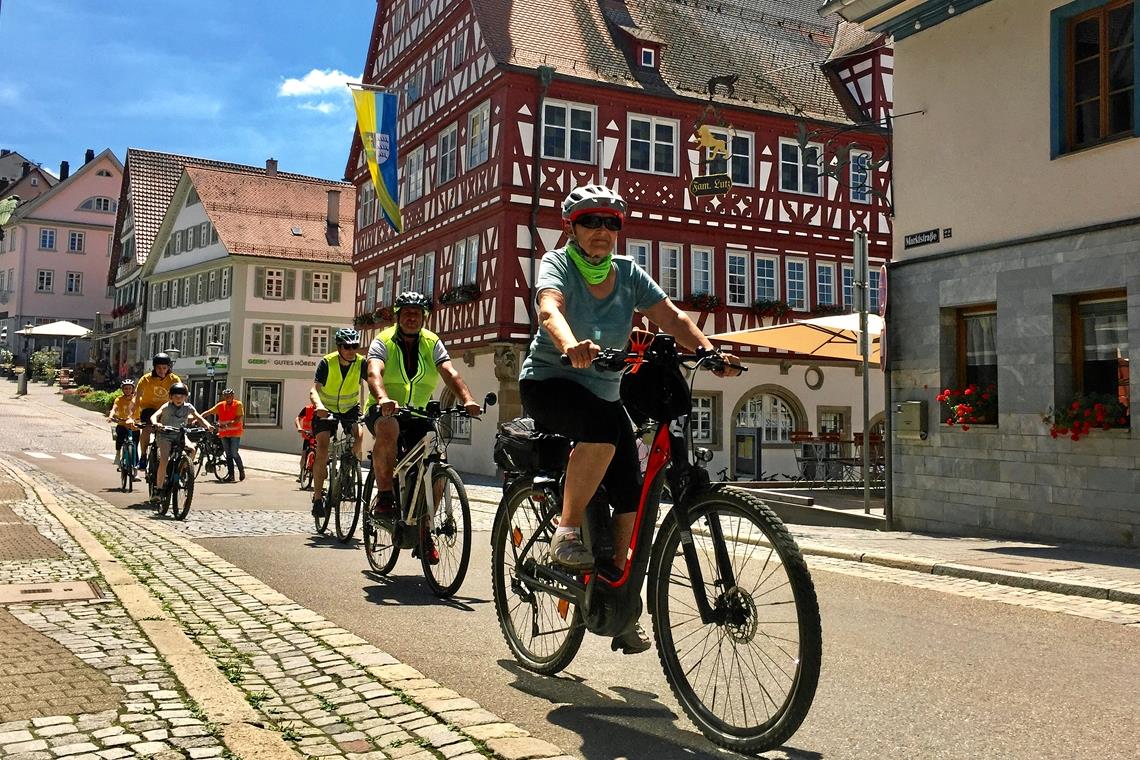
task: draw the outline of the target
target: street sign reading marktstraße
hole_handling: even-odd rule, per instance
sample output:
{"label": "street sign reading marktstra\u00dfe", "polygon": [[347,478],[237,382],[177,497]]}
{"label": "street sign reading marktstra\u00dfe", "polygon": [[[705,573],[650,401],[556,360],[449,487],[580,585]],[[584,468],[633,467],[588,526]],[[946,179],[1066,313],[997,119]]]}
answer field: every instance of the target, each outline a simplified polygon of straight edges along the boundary
{"label": "street sign reading marktstra\u00dfe", "polygon": [[728,174],[715,174],[709,175],[694,177],[690,184],[690,190],[693,195],[697,196],[722,194],[727,192],[732,189],[733,184],[731,178]]}

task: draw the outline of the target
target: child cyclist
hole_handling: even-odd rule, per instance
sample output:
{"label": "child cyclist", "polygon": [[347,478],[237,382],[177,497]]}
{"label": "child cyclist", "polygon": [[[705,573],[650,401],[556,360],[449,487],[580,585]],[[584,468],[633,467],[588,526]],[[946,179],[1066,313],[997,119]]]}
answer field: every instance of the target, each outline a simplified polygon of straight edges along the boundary
{"label": "child cyclist", "polygon": [[116,450],[114,464],[118,466],[124,451],[124,445],[128,443],[132,446],[134,456],[131,461],[138,463],[138,453],[137,446],[139,439],[139,429],[132,423],[130,414],[131,406],[134,400],[135,382],[130,378],[124,378],[121,383],[121,395],[115,400],[107,418],[108,422],[116,424],[114,436]]}
{"label": "child cyclist", "polygon": [[[189,391],[186,385],[179,382],[172,385],[169,390],[169,400],[157,409],[151,417],[151,423],[164,426],[158,430],[157,444],[159,459],[155,482],[161,495],[164,488],[166,471],[172,447],[178,438],[177,429],[184,427],[192,421],[209,430],[213,428],[188,400]],[[186,444],[192,461],[194,453],[194,445],[187,439]]]}

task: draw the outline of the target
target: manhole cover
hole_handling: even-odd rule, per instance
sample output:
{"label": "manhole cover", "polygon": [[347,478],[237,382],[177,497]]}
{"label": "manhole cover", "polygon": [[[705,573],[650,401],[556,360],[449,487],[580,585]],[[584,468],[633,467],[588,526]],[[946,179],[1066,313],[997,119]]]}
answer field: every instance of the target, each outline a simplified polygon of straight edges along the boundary
{"label": "manhole cover", "polygon": [[104,598],[102,594],[96,586],[87,581],[67,581],[52,583],[12,584],[0,585],[0,604],[10,604],[46,601],[63,601]]}

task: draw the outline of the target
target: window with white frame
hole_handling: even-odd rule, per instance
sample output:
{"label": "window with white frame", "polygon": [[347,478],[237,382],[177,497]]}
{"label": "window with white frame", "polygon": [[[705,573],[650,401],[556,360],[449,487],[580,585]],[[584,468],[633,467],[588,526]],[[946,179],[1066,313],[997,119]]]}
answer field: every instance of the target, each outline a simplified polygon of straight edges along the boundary
{"label": "window with white frame", "polygon": [[85,249],[85,233],[78,231],[69,231],[68,251],[72,253],[83,253]]}
{"label": "window with white frame", "polygon": [[670,175],[676,175],[676,165],[677,139],[679,124],[678,120],[630,114],[628,124],[628,161],[630,170]]}
{"label": "window with white frame", "polygon": [[410,77],[407,83],[405,91],[405,103],[410,104],[415,102],[421,97],[424,87],[424,79],[425,71],[421,68],[414,72]]}
{"label": "window with white frame", "polygon": [[727,304],[731,306],[748,306],[748,254],[742,253],[728,253],[727,258],[726,282]]}
{"label": "window with white frame", "polygon": [[831,263],[816,263],[816,301],[818,305],[835,305],[835,265]]}
{"label": "window with white frame", "polygon": [[263,353],[268,354],[282,354],[283,325],[277,324],[265,324],[262,329],[263,333]]}
{"label": "window with white frame", "polygon": [[490,136],[489,126],[490,101],[485,101],[469,113],[467,128],[467,147],[466,168],[468,169],[486,162],[489,156]]}
{"label": "window with white frame", "polygon": [[196,290],[196,303],[204,303],[206,291],[205,289],[206,285],[206,279],[204,274],[201,273],[197,275]]}
{"label": "window with white frame", "polygon": [[780,297],[778,274],[778,261],[775,257],[757,256],[755,263],[755,296],[756,300],[774,301]]}
{"label": "window with white frame", "polygon": [[660,247],[660,272],[659,283],[667,296],[674,299],[680,299],[682,286],[681,277],[681,246],[676,244],[662,243]]}
{"label": "window with white frame", "polygon": [[437,171],[436,186],[441,185],[455,178],[457,171],[457,142],[458,124],[454,123],[441,131],[438,138],[437,161]]}
{"label": "window with white frame", "polygon": [[181,289],[179,281],[171,281],[170,298],[170,306],[173,308],[179,307],[180,303]]}
{"label": "window with white frame", "polygon": [[423,256],[416,256],[413,261],[412,290],[422,293],[424,292],[424,268],[425,262]]}
{"label": "window with white frame", "polygon": [[379,305],[384,306],[391,306],[393,299],[393,288],[395,284],[395,271],[394,266],[388,266],[383,270],[383,274],[379,284],[378,301]]}
{"label": "window with white frame", "polygon": [[842,265],[842,290],[843,306],[847,308],[854,308],[854,270],[852,265]]}
{"label": "window with white frame", "polygon": [[543,108],[542,133],[543,156],[549,158],[592,163],[595,140],[595,107],[583,104],[554,101],[546,101]]}
{"label": "window with white frame", "polygon": [[655,68],[655,52],[653,48],[645,47],[640,48],[640,63],[642,67],[651,68]]}
{"label": "window with white frame", "polygon": [[852,202],[865,203],[871,203],[872,172],[870,165],[870,153],[863,151],[850,151],[850,194]]}
{"label": "window with white frame", "polygon": [[466,246],[466,269],[463,281],[464,283],[473,284],[477,283],[477,278],[479,258],[481,249],[481,238],[477,235],[467,237]]}
{"label": "window with white frame", "polygon": [[413,268],[411,260],[406,260],[400,263],[400,273],[399,277],[400,287],[400,292],[410,291],[411,287]]}
{"label": "window with white frame", "polygon": [[377,282],[379,272],[374,272],[364,280],[365,309],[370,312],[376,308]]}
{"label": "window with white frame", "polygon": [[737,416],[736,425],[740,427],[761,428],[763,441],[767,443],[788,443],[791,439],[791,432],[796,429],[796,420],[790,404],[781,396],[771,393],[762,393],[751,397],[742,406]]}
{"label": "window with white frame", "polygon": [[868,276],[868,311],[877,313],[880,306],[879,290],[880,286],[880,277],[881,273],[879,269],[869,267]]}
{"label": "window with white frame", "polygon": [[689,422],[692,435],[693,443],[714,443],[714,421],[714,397],[706,395],[693,394],[692,399],[692,409]]}
{"label": "window with white frame", "polygon": [[631,257],[645,272],[651,275],[651,243],[647,241],[633,240],[628,240],[626,246],[627,255]]}
{"label": "window with white frame", "polygon": [[466,29],[463,29],[458,35],[453,42],[452,47],[452,63],[453,67],[459,67],[464,61],[466,57]]}
{"label": "window with white frame", "polygon": [[819,195],[821,190],[819,170],[821,161],[822,147],[819,143],[810,143],[802,150],[796,141],[781,139],[780,144],[780,191]]}
{"label": "window with white frame", "polygon": [[408,153],[405,168],[406,181],[405,194],[405,202],[417,201],[423,194],[424,182],[423,170],[424,166],[424,147],[421,145]]}
{"label": "window with white frame", "polygon": [[82,286],[83,274],[79,272],[66,272],[66,293],[72,295],[78,295],[82,294]]}
{"label": "window with white frame", "polygon": [[200,326],[193,330],[193,355],[198,356],[204,355],[203,346],[203,330]]}
{"label": "window with white frame", "polygon": [[444,77],[446,71],[447,61],[447,52],[446,48],[437,54],[433,60],[432,67],[432,74],[431,81],[433,85],[438,84]]}
{"label": "window with white frame", "polygon": [[311,274],[311,300],[315,302],[329,302],[331,299],[332,285],[332,274],[328,272],[315,272]]}
{"label": "window with white frame", "polygon": [[190,305],[191,301],[191,277],[185,277],[182,282],[182,302],[186,305]]}
{"label": "window with white frame", "polygon": [[[284,270],[280,269],[265,269],[265,282],[264,297],[268,299],[284,299],[285,275]],[[201,280],[199,289],[201,290]]]}
{"label": "window with white frame", "polygon": [[323,356],[329,352],[329,327],[310,327],[310,342],[308,347],[310,355]]}
{"label": "window with white frame", "polygon": [[56,246],[55,244],[56,230],[51,228],[40,228],[40,239],[39,248],[43,250],[54,250]]}
{"label": "window with white frame", "polygon": [[231,267],[226,267],[221,270],[220,298],[228,298],[230,295],[231,271]]}
{"label": "window with white frame", "polygon": [[806,283],[807,267],[805,260],[789,259],[785,263],[785,275],[787,302],[790,307],[795,310],[808,310],[808,304]]}
{"label": "window with white frame", "polygon": [[716,138],[724,141],[730,157],[726,158],[718,153],[715,159],[711,154],[711,148],[705,148],[706,174],[729,174],[734,186],[749,186],[753,185],[752,169],[753,161],[752,156],[753,134],[741,132],[730,133],[726,131],[713,129],[709,132]]}
{"label": "window with white frame", "polygon": [[420,257],[422,276],[422,286],[419,291],[430,298],[434,292],[434,274],[435,252],[429,252]]}
{"label": "window with white frame", "polygon": [[700,293],[709,294],[713,293],[712,278],[712,260],[713,252],[712,248],[693,246],[691,250],[691,292],[695,294]]}
{"label": "window with white frame", "polygon": [[228,324],[224,323],[218,324],[217,335],[217,342],[221,343],[223,352],[227,351],[229,347],[228,344]]}
{"label": "window with white frame", "polygon": [[54,286],[54,270],[37,270],[36,293],[49,293],[53,292]]}

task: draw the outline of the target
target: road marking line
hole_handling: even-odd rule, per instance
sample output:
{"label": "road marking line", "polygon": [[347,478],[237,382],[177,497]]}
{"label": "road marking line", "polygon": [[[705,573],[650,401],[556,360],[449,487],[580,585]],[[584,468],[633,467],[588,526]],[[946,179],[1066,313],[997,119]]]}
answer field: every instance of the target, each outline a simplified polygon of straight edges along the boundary
{"label": "road marking line", "polygon": [[94,457],[76,453],[65,452],[61,455],[76,460],[93,460]]}
{"label": "road marking line", "polygon": [[28,456],[38,459],[51,459],[55,458],[52,455],[40,452],[27,451],[24,453]]}

